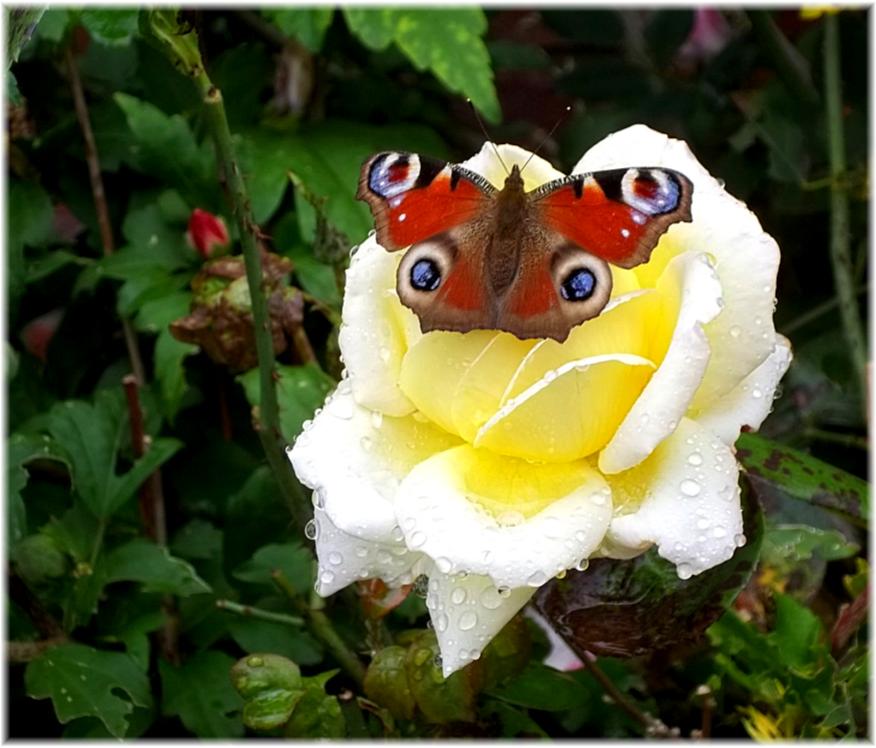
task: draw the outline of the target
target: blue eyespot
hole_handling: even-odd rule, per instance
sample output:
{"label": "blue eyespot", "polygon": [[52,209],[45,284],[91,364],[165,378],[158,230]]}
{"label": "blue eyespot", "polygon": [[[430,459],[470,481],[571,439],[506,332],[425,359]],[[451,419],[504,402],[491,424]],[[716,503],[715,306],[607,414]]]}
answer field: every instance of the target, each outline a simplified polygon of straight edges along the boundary
{"label": "blue eyespot", "polygon": [[433,260],[427,259],[419,259],[412,267],[410,273],[411,284],[416,289],[422,291],[433,291],[437,289],[441,282],[441,274],[438,266]]}
{"label": "blue eyespot", "polygon": [[589,270],[582,267],[571,272],[563,282],[560,287],[561,294],[565,300],[572,301],[584,301],[590,298],[593,294],[596,287],[596,276]]}

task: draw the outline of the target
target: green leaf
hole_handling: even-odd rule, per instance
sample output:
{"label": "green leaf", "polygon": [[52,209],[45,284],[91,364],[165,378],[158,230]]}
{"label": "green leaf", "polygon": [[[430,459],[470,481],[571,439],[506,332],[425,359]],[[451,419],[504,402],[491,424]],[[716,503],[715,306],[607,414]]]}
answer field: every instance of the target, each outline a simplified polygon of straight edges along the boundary
{"label": "green leaf", "polygon": [[748,478],[755,491],[767,495],[776,492],[810,503],[841,514],[858,524],[865,524],[869,516],[869,486],[865,481],[805,453],[756,434],[742,434],[737,442],[737,458],[745,469]]}
{"label": "green leaf", "polygon": [[271,652],[288,658],[302,665],[313,665],[321,661],[323,656],[321,645],[307,632],[283,623],[267,621],[245,616],[235,616],[228,623],[229,634],[244,651],[250,653]]}
{"label": "green leaf", "polygon": [[332,7],[294,9],[290,8],[265,9],[261,12],[285,34],[295,38],[312,52],[320,52],[325,34],[331,23],[334,11]]}
{"label": "green leaf", "polygon": [[325,683],[337,674],[339,670],[331,670],[312,677],[302,679],[305,690],[304,695],[298,703],[284,731],[287,737],[332,739],[345,737],[346,731],[345,722],[337,697],[325,694]]}
{"label": "green leaf", "polygon": [[553,580],[538,590],[532,601],[562,636],[580,651],[588,650],[598,655],[628,657],[643,654],[699,639],[707,627],[722,614],[749,579],[759,556],[763,537],[763,513],[751,493],[743,496],[743,526],[747,544],[736,551],[731,559],[689,579],[680,580],[674,564],[660,557],[655,548],[632,560],[592,559],[586,572],[571,571],[561,580]]}
{"label": "green leaf", "polygon": [[162,400],[162,411],[172,423],[179,410],[188,386],[185,377],[184,359],[198,351],[197,346],[176,340],[167,330],[162,330],[159,334],[156,341],[154,360],[154,376],[159,383]]}
{"label": "green leaf", "polygon": [[244,563],[234,571],[233,576],[241,581],[272,586],[271,572],[276,569],[280,570],[297,592],[302,593],[310,590],[312,583],[312,574],[313,558],[309,549],[296,542],[281,544],[272,544],[264,546],[255,553],[252,559]]}
{"label": "green leaf", "polygon": [[172,553],[180,557],[192,560],[207,560],[219,557],[222,552],[222,532],[212,523],[199,519],[194,519],[181,528],[175,535],[170,544],[170,549]]}
{"label": "green leaf", "polygon": [[541,664],[531,663],[521,673],[504,684],[488,691],[489,695],[507,702],[528,708],[549,711],[563,711],[578,707],[587,700],[587,691],[571,676]]}
{"label": "green leaf", "polygon": [[107,570],[107,583],[122,581],[133,581],[143,583],[143,592],[156,592],[174,594],[182,597],[210,592],[211,588],[196,572],[188,562],[170,555],[167,549],[141,538],[133,540],[109,553],[106,560]]}
{"label": "green leaf", "polygon": [[481,8],[465,8],[422,9],[406,8],[390,9],[344,8],[344,16],[350,30],[369,48],[381,51],[393,41],[417,69],[430,71],[450,90],[468,97],[490,122],[497,123],[501,115],[493,81],[490,58],[482,38],[488,28],[486,18]]}
{"label": "green leaf", "polygon": [[42,246],[48,243],[53,235],[53,208],[49,196],[36,184],[14,179],[10,180],[8,197],[7,252],[6,266],[9,274],[7,281],[11,296],[9,302],[10,308],[14,309],[19,296],[24,290],[27,274],[24,252],[26,246]]}
{"label": "green leaf", "polygon": [[116,465],[122,432],[125,422],[121,392],[100,390],[96,393],[93,405],[82,401],[66,401],[55,406],[49,413],[49,431],[69,456],[75,488],[93,514],[99,518],[106,519],[131,498],[144,480],[181,447],[182,443],[174,439],[155,439],[147,453],[136,462],[128,472],[120,476],[116,474]]}
{"label": "green leaf", "polygon": [[439,664],[440,651],[433,631],[428,631],[421,634],[411,645],[407,653],[405,665],[410,686],[418,706],[427,722],[442,723],[457,721],[470,722],[476,720],[475,705],[477,691],[475,682],[476,670],[470,667],[455,672],[445,680]]}
{"label": "green leaf", "polygon": [[299,667],[289,659],[273,654],[253,654],[238,661],[231,670],[231,681],[244,701],[243,721],[246,726],[256,730],[270,730],[281,726],[287,722],[296,706],[305,693]]}
{"label": "green leaf", "polygon": [[660,67],[669,65],[679,49],[691,32],[694,22],[694,12],[690,10],[671,9],[673,10],[657,10],[652,15],[645,30],[645,39],[656,64]]}
{"label": "green leaf", "polygon": [[187,123],[179,114],[169,116],[151,104],[124,93],[116,93],[114,99],[124,113],[134,139],[129,149],[127,160],[134,168],[159,180],[163,185],[176,187],[194,204],[209,205],[215,191],[213,175],[214,163],[209,151],[198,146]]}
{"label": "green leaf", "polygon": [[28,585],[36,585],[49,580],[61,577],[67,573],[69,569],[68,559],[58,547],[54,539],[48,534],[39,533],[25,537],[14,544],[10,550],[9,557],[15,566],[16,572]]}
{"label": "green leaf", "polygon": [[7,39],[6,56],[8,61],[5,65],[8,69],[10,62],[16,62],[22,49],[27,43],[45,11],[45,8],[21,7],[6,9]]}
{"label": "green leaf", "polygon": [[416,703],[408,681],[406,666],[407,649],[394,644],[377,651],[368,667],[364,683],[364,691],[369,698],[387,708],[396,719],[413,720]]}
{"label": "green leaf", "polygon": [[24,537],[27,530],[27,516],[21,493],[29,479],[29,474],[24,465],[36,460],[44,459],[62,462],[69,468],[69,463],[48,436],[25,434],[14,434],[8,439],[6,451],[7,479],[7,539],[11,544]]}
{"label": "green leaf", "polygon": [[860,548],[855,544],[847,542],[844,536],[837,530],[824,530],[804,525],[781,525],[768,528],[764,540],[763,554],[765,558],[777,556],[795,561],[806,561],[814,555],[826,561],[842,559],[855,555]]}
{"label": "green leaf", "polygon": [[776,617],[775,628],[769,637],[776,645],[776,650],[782,663],[793,670],[802,670],[812,665],[813,661],[821,657],[826,651],[825,646],[819,646],[819,639],[823,633],[823,628],[817,616],[806,607],[789,596],[775,593]]}
{"label": "green leaf", "polygon": [[79,644],[65,644],[48,650],[29,664],[25,673],[25,683],[28,695],[35,699],[51,698],[58,719],[62,724],[79,717],[92,716],[100,719],[115,738],[124,738],[129,723],[127,718],[134,706],[151,707],[150,687],[146,675],[138,669],[133,660],[127,654],[101,651]]}
{"label": "green leaf", "polygon": [[237,714],[244,704],[230,681],[229,673],[235,662],[233,658],[219,651],[207,650],[194,655],[180,667],[174,667],[162,659],[159,663],[163,694],[162,713],[169,716],[179,716],[186,728],[200,738],[233,738],[242,736],[244,729]]}
{"label": "green leaf", "polygon": [[105,44],[114,45],[121,45],[129,43],[132,37],[138,33],[138,22],[139,10],[86,8],[81,13],[79,17],[80,22],[86,27],[93,38]]}
{"label": "green leaf", "polygon": [[[277,365],[277,394],[280,412],[280,424],[283,435],[287,442],[291,442],[300,433],[303,422],[312,417],[315,409],[321,405],[334,384],[333,380],[314,363],[300,366]],[[259,369],[253,369],[237,377],[237,381],[243,386],[246,396],[252,407],[257,407],[260,401]]]}

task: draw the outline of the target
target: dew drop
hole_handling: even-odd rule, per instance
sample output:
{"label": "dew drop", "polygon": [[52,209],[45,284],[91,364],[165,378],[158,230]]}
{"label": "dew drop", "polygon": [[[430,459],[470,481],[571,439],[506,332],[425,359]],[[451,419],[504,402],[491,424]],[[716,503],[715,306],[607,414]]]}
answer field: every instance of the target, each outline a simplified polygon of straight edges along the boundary
{"label": "dew drop", "polygon": [[510,588],[502,586],[497,588],[497,592],[500,597],[505,598],[510,597],[511,592]]}
{"label": "dew drop", "polygon": [[527,580],[527,584],[532,587],[538,587],[543,585],[547,580],[547,576],[544,572],[539,570],[530,575]]}
{"label": "dew drop", "polygon": [[436,618],[435,623],[435,627],[438,632],[443,632],[447,629],[449,621],[448,616],[444,613],[440,613]]}
{"label": "dew drop", "polygon": [[418,597],[425,598],[428,590],[428,576],[421,574],[414,580],[414,592]]}
{"label": "dew drop", "polygon": [[588,558],[584,558],[577,562],[574,568],[578,571],[582,572],[587,570],[589,568],[590,562]]}
{"label": "dew drop", "polygon": [[426,542],[427,538],[425,533],[419,530],[412,533],[409,543],[409,546],[413,549],[419,548],[423,546]]}
{"label": "dew drop", "polygon": [[374,429],[381,429],[383,422],[383,414],[378,411],[372,411],[370,418],[371,424]]}
{"label": "dew drop", "polygon": [[734,535],[734,541],[737,547],[743,547],[746,543],[746,536],[742,533]]}
{"label": "dew drop", "polygon": [[321,574],[319,579],[321,583],[327,585],[331,584],[335,578],[335,574],[330,570],[325,569]]}
{"label": "dew drop", "polygon": [[688,457],[688,463],[695,466],[699,466],[703,463],[703,459],[702,455],[698,452],[692,452]]}
{"label": "dew drop", "polygon": [[681,492],[686,496],[693,497],[698,495],[701,490],[701,485],[696,481],[691,479],[687,479],[681,482],[680,487]]}
{"label": "dew drop", "polygon": [[740,338],[742,331],[738,325],[730,326],[729,333],[732,338]]}
{"label": "dew drop", "polygon": [[456,605],[460,605],[465,602],[467,595],[465,590],[461,587],[456,587],[451,594],[451,602]]}
{"label": "dew drop", "polygon": [[343,563],[343,556],[339,552],[333,551],[328,556],[329,563],[336,566]]}
{"label": "dew drop", "polygon": [[442,573],[446,574],[450,572],[452,568],[452,562],[448,559],[444,557],[439,557],[435,562],[438,570]]}
{"label": "dew drop", "polygon": [[474,628],[478,622],[478,618],[476,613],[472,611],[466,611],[460,616],[458,625],[461,631],[468,631]]}
{"label": "dew drop", "polygon": [[489,610],[494,610],[501,606],[502,602],[502,597],[497,589],[493,586],[489,586],[480,594],[480,602],[483,607]]}
{"label": "dew drop", "polygon": [[401,528],[397,524],[391,529],[390,535],[392,540],[398,542],[402,541],[404,537],[404,534]]}
{"label": "dew drop", "polygon": [[311,540],[316,540],[319,534],[319,530],[318,525],[314,519],[310,519],[306,524],[304,530],[305,537]]}
{"label": "dew drop", "polygon": [[680,579],[685,580],[690,578],[693,573],[692,569],[690,565],[686,563],[682,563],[677,566],[677,574]]}
{"label": "dew drop", "polygon": [[367,548],[364,546],[357,546],[355,553],[357,557],[361,558],[365,558],[367,555]]}
{"label": "dew drop", "polygon": [[760,399],[763,395],[762,391],[758,388],[754,388],[752,391],[752,397],[756,399]]}

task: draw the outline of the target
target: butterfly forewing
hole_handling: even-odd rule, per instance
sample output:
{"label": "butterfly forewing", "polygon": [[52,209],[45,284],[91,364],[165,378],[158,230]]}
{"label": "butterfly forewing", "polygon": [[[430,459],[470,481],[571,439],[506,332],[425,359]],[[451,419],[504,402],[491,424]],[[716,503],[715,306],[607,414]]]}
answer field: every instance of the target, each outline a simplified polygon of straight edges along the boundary
{"label": "butterfly forewing", "polygon": [[661,236],[673,223],[692,220],[690,213],[692,186],[686,176],[672,170],[655,168],[629,168],[574,175],[544,185],[531,193],[541,219],[546,225],[589,252],[619,267],[630,268],[646,262]]}

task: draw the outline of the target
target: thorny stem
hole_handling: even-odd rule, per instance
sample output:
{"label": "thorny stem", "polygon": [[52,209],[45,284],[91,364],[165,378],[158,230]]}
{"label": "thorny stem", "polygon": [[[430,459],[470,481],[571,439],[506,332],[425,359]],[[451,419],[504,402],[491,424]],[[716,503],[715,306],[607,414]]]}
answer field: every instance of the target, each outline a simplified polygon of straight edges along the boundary
{"label": "thorny stem", "polygon": [[597,664],[597,657],[592,653],[586,650],[582,659],[585,666],[610,697],[614,703],[645,729],[646,737],[661,737],[665,738],[678,736],[677,728],[670,728],[657,718],[640,709],[633,701],[627,698],[601,669]]}
{"label": "thorny stem", "polygon": [[305,622],[302,617],[296,616],[270,611],[247,605],[243,605],[224,599],[219,599],[214,603],[218,609],[223,610],[246,617],[250,617],[272,622],[285,624],[296,627],[301,627]]}
{"label": "thorny stem", "polygon": [[365,669],[358,657],[348,647],[333,627],[331,620],[327,617],[323,611],[309,605],[302,600],[280,569],[275,569],[271,575],[276,586],[288,597],[290,601],[305,618],[311,631],[326,647],[346,672],[360,687],[364,684]]}
{"label": "thorny stem", "polygon": [[[90,122],[90,118],[78,68],[72,49],[68,44],[65,50],[65,56],[68,69],[76,114],[82,133],[85,146],[85,154],[104,255],[112,255],[115,249],[111,223],[102,178],[99,156]],[[145,372],[138,348],[136,335],[129,321],[123,317],[121,321],[124,338],[132,370],[140,383],[145,383]]]}
{"label": "thorny stem", "polygon": [[264,288],[257,225],[254,220],[248,195],[236,158],[221,93],[201,66],[195,72],[195,79],[202,95],[208,128],[214,142],[223,180],[227,187],[227,192],[240,235],[252,308],[254,331],[260,375],[260,397],[258,423],[258,432],[270,466],[278,482],[289,509],[300,528],[306,523],[306,506],[284,453],[285,441],[280,430],[279,411],[275,382],[275,363],[272,337]]}
{"label": "thorny stem", "polygon": [[834,179],[831,188],[831,222],[830,253],[842,322],[862,396],[867,392],[867,352],[852,277],[852,265],[849,248],[849,207],[847,190],[839,183],[846,169],[844,134],[842,116],[842,99],[838,21],[836,15],[828,14],[824,19],[824,90],[830,171]]}

